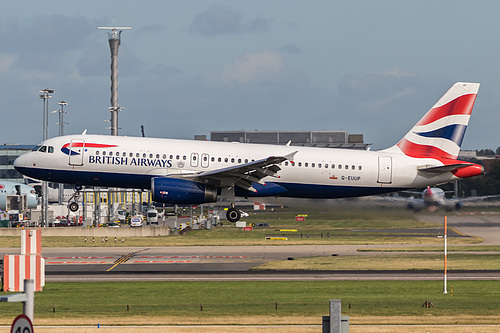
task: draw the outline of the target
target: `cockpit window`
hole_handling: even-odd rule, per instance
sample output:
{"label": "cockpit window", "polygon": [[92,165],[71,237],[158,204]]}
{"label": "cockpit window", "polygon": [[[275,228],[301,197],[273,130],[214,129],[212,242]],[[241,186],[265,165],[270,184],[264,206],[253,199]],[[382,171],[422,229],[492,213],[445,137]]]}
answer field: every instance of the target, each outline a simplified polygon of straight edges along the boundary
{"label": "cockpit window", "polygon": [[52,146],[48,146],[48,152],[50,153],[54,153],[54,147]]}
{"label": "cockpit window", "polygon": [[35,151],[37,151],[42,147],[38,145],[39,146],[37,146],[32,149],[33,153]]}
{"label": "cockpit window", "polygon": [[47,146],[43,146],[38,150],[41,152],[45,153],[47,150]]}

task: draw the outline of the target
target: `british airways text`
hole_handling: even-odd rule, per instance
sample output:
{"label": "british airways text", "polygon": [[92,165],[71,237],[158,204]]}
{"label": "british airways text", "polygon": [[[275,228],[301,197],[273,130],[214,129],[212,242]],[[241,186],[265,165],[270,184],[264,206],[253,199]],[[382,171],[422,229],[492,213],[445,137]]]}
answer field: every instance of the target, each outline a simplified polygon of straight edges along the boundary
{"label": "british airways text", "polygon": [[118,157],[110,156],[94,156],[90,155],[87,163],[94,164],[109,164],[114,165],[137,166],[148,166],[153,167],[172,168],[172,160],[159,159],[139,158]]}

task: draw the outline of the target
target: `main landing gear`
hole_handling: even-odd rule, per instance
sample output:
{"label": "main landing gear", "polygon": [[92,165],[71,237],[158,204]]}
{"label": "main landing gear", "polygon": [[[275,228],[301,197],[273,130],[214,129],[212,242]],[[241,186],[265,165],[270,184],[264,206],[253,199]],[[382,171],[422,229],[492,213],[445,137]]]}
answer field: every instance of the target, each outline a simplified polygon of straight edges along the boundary
{"label": "main landing gear", "polygon": [[80,191],[82,188],[82,186],[78,185],[74,188],[75,191],[73,195],[68,201],[68,207],[71,212],[75,212],[78,211],[79,207],[78,201],[80,197]]}
{"label": "main landing gear", "polygon": [[236,208],[234,203],[233,202],[227,211],[226,216],[226,217],[228,221],[234,223],[240,220],[241,216],[240,210]]}

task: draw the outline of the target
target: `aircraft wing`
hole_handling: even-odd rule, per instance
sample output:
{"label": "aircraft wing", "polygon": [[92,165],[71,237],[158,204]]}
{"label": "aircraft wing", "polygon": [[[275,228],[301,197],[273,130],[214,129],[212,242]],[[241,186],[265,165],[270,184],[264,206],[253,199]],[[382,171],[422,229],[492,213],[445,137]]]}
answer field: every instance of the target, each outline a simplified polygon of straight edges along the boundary
{"label": "aircraft wing", "polygon": [[288,160],[292,161],[294,156],[298,152],[296,151],[284,156],[272,156],[262,159],[243,164],[233,166],[209,171],[184,175],[183,178],[190,178],[199,182],[216,186],[228,186],[226,187],[236,186],[249,191],[256,192],[255,188],[253,188],[252,183],[266,184],[261,180],[267,176],[279,178],[278,173],[281,169],[278,164],[284,161]]}

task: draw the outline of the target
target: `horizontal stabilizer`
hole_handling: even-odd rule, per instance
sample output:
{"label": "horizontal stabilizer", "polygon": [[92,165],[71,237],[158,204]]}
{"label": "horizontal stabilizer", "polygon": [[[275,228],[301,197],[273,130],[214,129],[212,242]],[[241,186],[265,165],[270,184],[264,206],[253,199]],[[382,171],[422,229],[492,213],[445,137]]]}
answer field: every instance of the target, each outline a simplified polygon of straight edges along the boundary
{"label": "horizontal stabilizer", "polygon": [[467,167],[473,165],[472,163],[455,163],[457,164],[443,165],[442,166],[426,165],[417,167],[418,170],[421,171],[433,173],[441,173],[450,172],[456,169]]}

